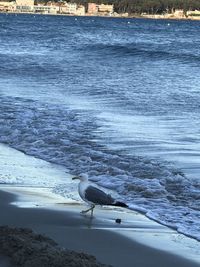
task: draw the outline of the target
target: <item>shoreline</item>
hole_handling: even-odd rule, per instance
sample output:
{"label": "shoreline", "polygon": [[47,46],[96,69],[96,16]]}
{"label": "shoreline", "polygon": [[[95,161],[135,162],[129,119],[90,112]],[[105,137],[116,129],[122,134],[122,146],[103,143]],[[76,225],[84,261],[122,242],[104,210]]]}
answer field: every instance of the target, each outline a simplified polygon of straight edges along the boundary
{"label": "shoreline", "polygon": [[[96,207],[94,213],[94,219],[90,220],[90,216],[81,215],[80,211],[85,209],[85,204],[81,202],[77,192],[77,184],[71,182],[71,177],[68,171],[63,167],[40,160],[8,147],[4,145],[0,145],[1,149],[0,158],[0,177],[2,182],[0,185],[0,211],[3,216],[0,217],[0,225],[7,225],[11,227],[17,227],[30,228],[38,233],[46,235],[53,239],[62,247],[80,252],[88,253],[95,256],[99,262],[112,265],[115,267],[133,267],[167,267],[175,265],[175,261],[177,267],[199,267],[200,259],[198,252],[200,248],[200,243],[177,232],[148,218],[144,215],[135,211],[126,209],[109,207]],[[41,181],[45,180],[48,185],[57,181],[70,189],[70,194],[64,197],[58,195],[52,192],[52,188]],[[121,224],[116,223],[116,219],[121,219]]]}
{"label": "shoreline", "polygon": [[55,16],[74,17],[89,17],[94,18],[92,17],[105,18],[109,18],[132,19],[140,19],[159,20],[163,20],[182,21],[200,21],[200,16],[178,17],[168,16],[159,15],[153,14],[155,15],[140,15],[132,14],[127,16],[121,15],[119,14],[118,16],[108,15],[109,16],[103,15],[86,15],[88,14],[82,15],[63,14],[57,14],[51,13],[47,14],[43,13],[22,12],[0,12],[0,14],[9,14],[18,15],[22,14],[23,15],[25,14],[30,15],[34,15]]}
{"label": "shoreline", "polygon": [[[128,210],[116,208],[96,208],[93,220],[89,216],[81,215],[79,211],[84,208],[82,204],[78,203],[70,202],[65,203],[61,202],[55,197],[54,201],[48,202],[48,196],[42,193],[42,190],[37,192],[28,187],[24,192],[24,188],[20,188],[0,186],[0,212],[5,215],[0,217],[0,225],[7,225],[11,227],[18,227],[29,228],[38,233],[50,237],[62,247],[79,252],[87,253],[95,256],[99,262],[106,264],[110,264],[115,267],[129,267],[133,266],[140,267],[158,266],[167,267],[172,266],[176,263],[176,267],[195,267],[199,266],[200,257],[190,254],[191,243],[198,242],[181,235],[170,229],[148,219],[142,215]],[[19,208],[16,205],[17,201],[25,203],[24,207]],[[123,221],[120,225],[115,222],[118,217]],[[32,199],[37,197],[38,202],[33,205]],[[49,199],[53,200],[52,195]]]}

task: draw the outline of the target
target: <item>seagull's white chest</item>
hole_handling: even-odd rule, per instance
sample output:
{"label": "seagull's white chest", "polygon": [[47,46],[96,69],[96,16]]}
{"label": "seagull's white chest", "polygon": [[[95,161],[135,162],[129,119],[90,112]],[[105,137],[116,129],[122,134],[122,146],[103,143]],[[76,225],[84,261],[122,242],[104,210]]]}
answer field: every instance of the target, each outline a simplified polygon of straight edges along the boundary
{"label": "seagull's white chest", "polygon": [[88,186],[88,182],[84,181],[82,181],[79,183],[78,190],[79,194],[82,199],[86,202],[90,204],[92,203],[88,201],[85,197],[85,190],[86,190]]}

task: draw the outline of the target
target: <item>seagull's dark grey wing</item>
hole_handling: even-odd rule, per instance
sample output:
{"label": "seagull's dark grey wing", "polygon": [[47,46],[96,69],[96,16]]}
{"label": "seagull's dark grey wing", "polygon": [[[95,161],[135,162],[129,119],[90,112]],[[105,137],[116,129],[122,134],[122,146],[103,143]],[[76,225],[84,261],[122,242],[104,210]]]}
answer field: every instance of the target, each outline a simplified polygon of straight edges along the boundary
{"label": "seagull's dark grey wing", "polygon": [[111,205],[113,204],[115,200],[110,196],[112,195],[107,194],[99,189],[95,187],[91,186],[87,186],[89,187],[85,190],[85,198],[89,201],[90,201],[95,204],[102,205]]}

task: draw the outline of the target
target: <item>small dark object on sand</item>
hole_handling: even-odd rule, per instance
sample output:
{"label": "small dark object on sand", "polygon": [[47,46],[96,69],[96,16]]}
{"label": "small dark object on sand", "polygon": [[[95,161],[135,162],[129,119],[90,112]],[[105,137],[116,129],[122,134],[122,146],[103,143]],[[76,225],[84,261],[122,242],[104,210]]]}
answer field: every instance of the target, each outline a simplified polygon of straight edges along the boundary
{"label": "small dark object on sand", "polygon": [[121,223],[121,219],[117,218],[115,221],[115,222],[120,224]]}

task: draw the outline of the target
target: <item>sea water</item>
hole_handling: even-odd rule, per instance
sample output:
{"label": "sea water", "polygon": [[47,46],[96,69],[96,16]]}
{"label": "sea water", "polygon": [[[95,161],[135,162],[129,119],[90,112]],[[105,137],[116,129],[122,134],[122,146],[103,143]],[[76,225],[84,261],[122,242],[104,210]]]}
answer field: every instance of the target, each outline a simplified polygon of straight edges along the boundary
{"label": "sea water", "polygon": [[[71,174],[87,173],[92,181],[117,193],[120,200],[125,202],[132,208],[140,211],[157,221],[172,227],[185,234],[200,240],[200,129],[200,74],[199,70],[200,56],[200,21],[175,21],[159,20],[76,17],[12,14],[0,14],[0,142],[28,154],[49,162],[65,166]],[[53,191],[64,196],[68,194],[69,187],[54,183]],[[2,183],[17,183],[10,177],[9,181],[0,176]],[[26,176],[17,181],[26,185]],[[42,179],[38,177],[38,185]]]}

